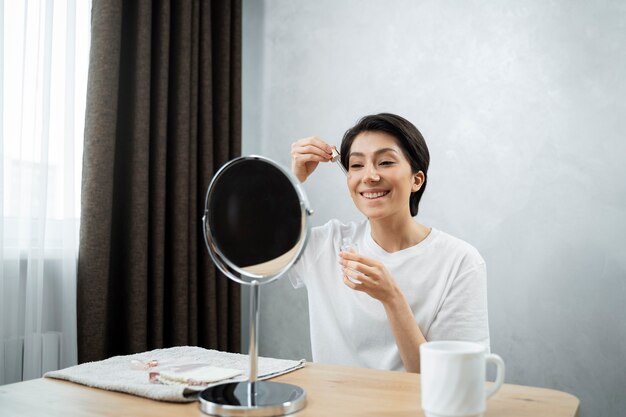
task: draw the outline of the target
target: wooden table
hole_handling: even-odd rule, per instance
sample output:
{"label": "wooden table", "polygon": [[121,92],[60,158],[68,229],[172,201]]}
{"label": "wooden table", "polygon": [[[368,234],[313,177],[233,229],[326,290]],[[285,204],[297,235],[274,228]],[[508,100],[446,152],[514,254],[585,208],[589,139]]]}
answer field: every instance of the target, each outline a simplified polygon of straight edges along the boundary
{"label": "wooden table", "polygon": [[[301,412],[291,415],[295,417],[320,416],[345,416],[410,417],[423,416],[420,404],[420,377],[414,374],[309,363],[303,369],[272,379],[299,385],[307,391],[307,405]],[[22,416],[71,417],[109,416],[166,417],[207,416],[200,411],[198,402],[181,404],[160,402],[125,394],[96,389],[64,381],[44,378],[19,383],[0,386],[0,416],[18,417]],[[512,417],[578,417],[579,399],[569,394],[554,390],[506,384],[488,401],[485,416]]]}

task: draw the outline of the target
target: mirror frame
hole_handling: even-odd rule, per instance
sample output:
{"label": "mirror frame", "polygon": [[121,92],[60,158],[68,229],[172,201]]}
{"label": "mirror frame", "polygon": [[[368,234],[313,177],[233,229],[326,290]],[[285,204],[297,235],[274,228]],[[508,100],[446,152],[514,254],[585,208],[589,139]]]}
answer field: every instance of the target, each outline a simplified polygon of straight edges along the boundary
{"label": "mirror frame", "polygon": [[[204,212],[202,219],[202,225],[205,243],[212,259],[216,266],[229,278],[243,285],[252,285],[253,280],[262,285],[275,281],[288,271],[299,259],[309,238],[310,228],[307,218],[313,213],[299,182],[292,174],[280,165],[268,158],[257,155],[239,156],[227,162],[214,174],[206,193]],[[254,160],[261,161],[270,165],[283,173],[292,185],[300,202],[301,223],[301,234],[296,245],[296,250],[291,260],[284,265],[276,272],[265,275],[255,273],[233,264],[219,249],[209,223],[209,203],[217,183],[230,167],[248,160]]]}

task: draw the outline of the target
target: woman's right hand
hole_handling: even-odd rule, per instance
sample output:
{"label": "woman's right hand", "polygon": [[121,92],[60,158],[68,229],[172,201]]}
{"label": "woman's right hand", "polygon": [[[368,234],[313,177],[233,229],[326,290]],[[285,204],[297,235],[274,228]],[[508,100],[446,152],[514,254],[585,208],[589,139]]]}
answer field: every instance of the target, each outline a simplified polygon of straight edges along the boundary
{"label": "woman's right hand", "polygon": [[291,147],[292,165],[292,173],[303,183],[316,168],[319,162],[329,162],[332,157],[332,147],[316,136],[312,136],[294,142]]}

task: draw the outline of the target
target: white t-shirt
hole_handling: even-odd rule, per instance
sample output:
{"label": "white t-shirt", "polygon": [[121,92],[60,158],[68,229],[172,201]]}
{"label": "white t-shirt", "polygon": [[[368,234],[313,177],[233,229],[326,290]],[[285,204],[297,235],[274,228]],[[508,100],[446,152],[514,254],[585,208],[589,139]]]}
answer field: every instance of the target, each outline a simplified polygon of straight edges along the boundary
{"label": "white t-shirt", "polygon": [[393,253],[387,252],[375,243],[371,236],[369,221],[344,224],[332,219],[323,226],[312,228],[308,243],[302,256],[288,274],[293,286],[307,285],[308,295],[312,353],[314,362],[328,363],[391,370],[405,370],[382,303],[363,292],[352,290],[344,284],[338,256],[343,238],[350,238],[357,246],[358,253],[383,263],[409,302],[418,326],[427,340],[460,340],[477,342],[489,347],[485,262],[475,248],[461,240],[435,229],[418,245]]}

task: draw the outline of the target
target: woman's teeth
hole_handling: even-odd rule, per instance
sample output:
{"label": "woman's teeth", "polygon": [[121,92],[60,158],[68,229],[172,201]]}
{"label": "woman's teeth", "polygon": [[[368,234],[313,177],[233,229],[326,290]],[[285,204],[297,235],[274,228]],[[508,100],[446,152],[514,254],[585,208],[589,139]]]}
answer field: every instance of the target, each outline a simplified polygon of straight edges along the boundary
{"label": "woman's teeth", "polygon": [[387,192],[389,191],[382,191],[384,192],[369,193],[365,192],[361,195],[368,199],[373,199],[381,197],[389,193]]}

